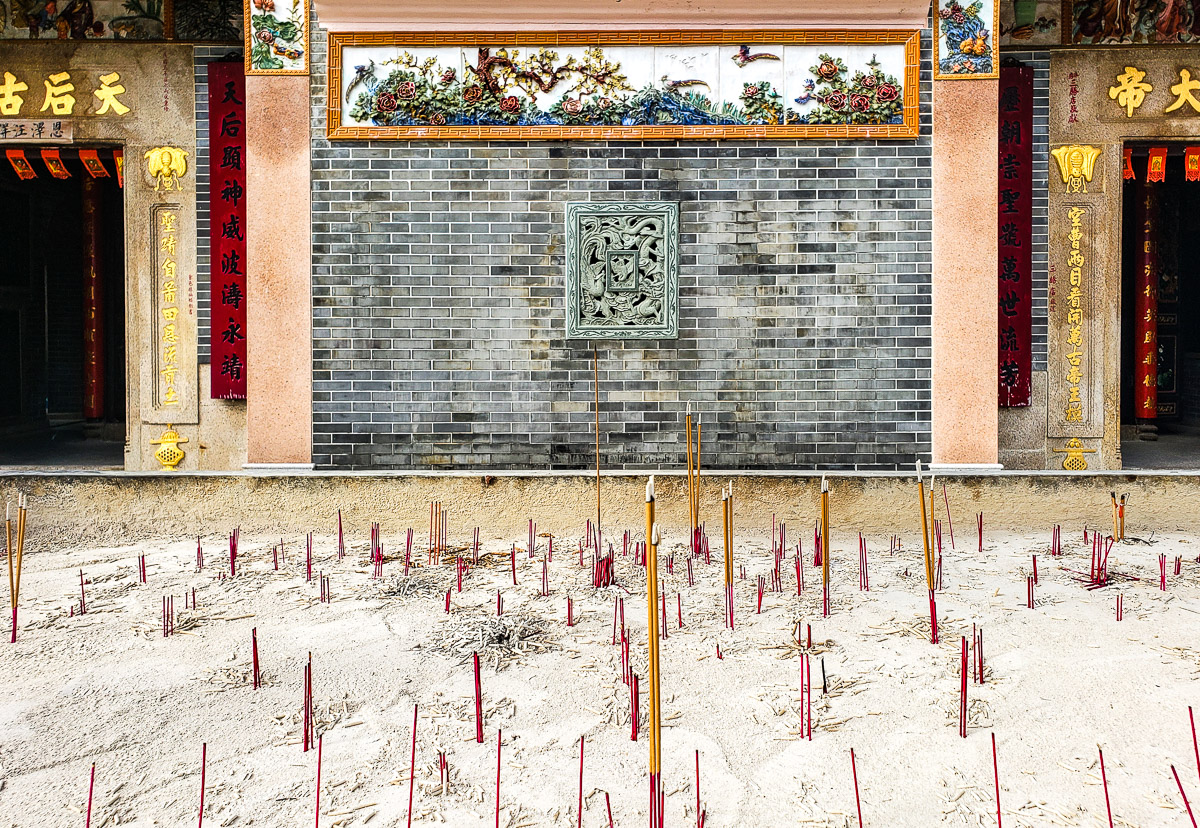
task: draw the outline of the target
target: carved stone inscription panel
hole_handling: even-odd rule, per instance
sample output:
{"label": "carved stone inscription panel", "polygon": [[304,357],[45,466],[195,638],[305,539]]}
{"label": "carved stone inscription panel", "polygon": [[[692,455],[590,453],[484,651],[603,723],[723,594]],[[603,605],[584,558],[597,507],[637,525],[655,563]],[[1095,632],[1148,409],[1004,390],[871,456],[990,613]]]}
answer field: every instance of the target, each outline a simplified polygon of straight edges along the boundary
{"label": "carved stone inscription panel", "polygon": [[673,202],[640,202],[632,203],[571,203],[567,205],[567,337],[572,338],[616,339],[672,339],[678,336],[678,205]]}

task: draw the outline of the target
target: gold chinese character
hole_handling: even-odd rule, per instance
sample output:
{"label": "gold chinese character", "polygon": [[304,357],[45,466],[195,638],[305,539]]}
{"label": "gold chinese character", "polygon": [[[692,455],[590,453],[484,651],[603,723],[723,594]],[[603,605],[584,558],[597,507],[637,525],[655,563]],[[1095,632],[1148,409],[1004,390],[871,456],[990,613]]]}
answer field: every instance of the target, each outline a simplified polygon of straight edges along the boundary
{"label": "gold chinese character", "polygon": [[1144,317],[1144,322],[1152,322],[1154,319],[1154,313],[1151,309],[1147,308]]}
{"label": "gold chinese character", "polygon": [[174,344],[167,344],[164,349],[163,356],[163,363],[171,365],[177,364],[177,346]]}
{"label": "gold chinese character", "polygon": [[1154,356],[1152,353],[1147,353],[1143,360],[1143,364],[1148,365],[1152,365]]}
{"label": "gold chinese character", "polygon": [[18,115],[24,99],[16,93],[23,91],[27,91],[28,87],[25,83],[17,81],[15,76],[6,71],[3,76],[4,83],[0,85],[0,114],[8,116]]}
{"label": "gold chinese character", "polygon": [[1068,408],[1065,413],[1065,422],[1082,422],[1082,410],[1078,408]]}
{"label": "gold chinese character", "polygon": [[165,405],[175,405],[179,402],[176,390],[173,386],[168,386],[165,391],[163,403]]}
{"label": "gold chinese character", "polygon": [[120,77],[118,72],[99,76],[102,85],[94,91],[94,96],[102,102],[102,106],[96,110],[95,115],[103,115],[111,111],[120,116],[130,112],[129,107],[120,102],[116,97],[126,91],[125,87],[119,83]]}
{"label": "gold chinese character", "polygon": [[48,108],[56,115],[71,115],[76,101],[75,97],[71,93],[75,88],[70,82],[70,75],[67,71],[54,74],[51,74],[44,83],[46,91],[45,98],[40,111],[45,112]]}
{"label": "gold chinese character", "polygon": [[162,336],[162,340],[164,343],[175,344],[179,342],[175,323],[169,323],[164,326]]}
{"label": "gold chinese character", "polygon": [[1200,103],[1192,94],[1200,89],[1200,80],[1193,80],[1188,69],[1180,69],[1180,82],[1170,87],[1171,93],[1177,96],[1177,100],[1165,109],[1163,113],[1168,113],[1181,108],[1187,102],[1196,112],[1200,112]]}
{"label": "gold chinese character", "polygon": [[176,247],[176,237],[172,232],[163,236],[160,245],[160,249],[169,255],[175,255]]}
{"label": "gold chinese character", "polygon": [[1145,375],[1143,379],[1143,386],[1149,387],[1154,384],[1154,378],[1149,375]]}
{"label": "gold chinese character", "polygon": [[162,269],[163,275],[169,279],[175,278],[176,272],[176,262],[172,259],[168,259],[163,262]]}
{"label": "gold chinese character", "polygon": [[1153,90],[1152,84],[1143,82],[1146,73],[1131,66],[1125,66],[1125,72],[1116,77],[1118,85],[1109,88],[1109,98],[1117,101],[1120,106],[1125,109],[1127,117],[1132,117],[1134,111],[1143,103],[1145,94]]}
{"label": "gold chinese character", "polygon": [[[174,307],[167,307],[162,309],[162,312],[165,319],[172,321],[176,320],[178,317],[178,308]],[[172,288],[171,292],[174,293],[174,289]],[[174,300],[166,300],[170,302]]]}
{"label": "gold chinese character", "polygon": [[[1144,400],[1143,407],[1145,409],[1149,409],[1153,408],[1151,400],[1148,398]],[[1146,378],[1149,380],[1149,377]]]}
{"label": "gold chinese character", "polygon": [[164,212],[160,214],[160,226],[165,233],[173,233],[176,229],[177,215],[172,212]]}
{"label": "gold chinese character", "polygon": [[170,385],[174,383],[175,377],[177,372],[176,368],[171,367],[169,368],[165,368],[160,371],[160,374],[166,383]]}
{"label": "gold chinese character", "polygon": [[174,303],[176,300],[176,286],[174,280],[166,280],[162,286],[162,295],[164,303]]}
{"label": "gold chinese character", "polygon": [[1146,331],[1144,337],[1144,344],[1149,344],[1153,342],[1154,338],[1154,332],[1150,331]]}

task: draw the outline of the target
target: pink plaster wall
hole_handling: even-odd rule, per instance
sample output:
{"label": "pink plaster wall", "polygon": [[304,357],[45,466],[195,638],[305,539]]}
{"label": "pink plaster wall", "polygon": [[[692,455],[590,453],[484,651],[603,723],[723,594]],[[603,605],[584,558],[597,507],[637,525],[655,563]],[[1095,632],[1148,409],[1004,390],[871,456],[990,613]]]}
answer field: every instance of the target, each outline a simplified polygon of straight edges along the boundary
{"label": "pink plaster wall", "polygon": [[309,78],[305,76],[251,76],[246,78],[248,179],[247,184],[247,327],[248,331],[247,376],[247,460],[251,463],[311,463],[311,359]]}
{"label": "pink plaster wall", "polygon": [[998,80],[946,80],[933,82],[933,138],[932,425],[933,463],[995,464],[998,457],[997,320],[997,162]]}

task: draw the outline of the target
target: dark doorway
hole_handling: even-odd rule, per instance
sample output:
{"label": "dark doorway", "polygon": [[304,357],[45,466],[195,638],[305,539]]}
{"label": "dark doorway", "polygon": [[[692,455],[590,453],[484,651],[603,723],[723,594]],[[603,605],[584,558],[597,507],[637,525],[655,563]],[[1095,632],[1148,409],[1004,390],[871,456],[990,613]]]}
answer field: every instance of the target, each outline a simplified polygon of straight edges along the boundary
{"label": "dark doorway", "polygon": [[[59,164],[43,158],[40,147],[23,146],[22,151],[35,178],[22,178],[7,157],[0,156],[0,319],[0,465],[60,467],[122,467],[125,430],[125,297],[123,197],[113,148],[96,149],[96,160],[108,176],[92,178],[81,161],[79,148],[58,149]],[[70,177],[56,179],[53,168]]]}
{"label": "dark doorway", "polygon": [[[1196,216],[1200,215],[1200,181],[1185,180],[1185,145],[1160,143],[1127,145],[1136,180],[1124,182],[1122,237],[1121,423],[1123,465],[1127,468],[1200,468],[1200,235],[1194,231]],[[1162,182],[1146,182],[1151,146],[1167,148]],[[1141,302],[1148,284],[1153,287],[1153,303]],[[1147,241],[1153,251],[1148,263],[1155,273],[1147,275]],[[1153,383],[1156,399],[1139,390]]]}

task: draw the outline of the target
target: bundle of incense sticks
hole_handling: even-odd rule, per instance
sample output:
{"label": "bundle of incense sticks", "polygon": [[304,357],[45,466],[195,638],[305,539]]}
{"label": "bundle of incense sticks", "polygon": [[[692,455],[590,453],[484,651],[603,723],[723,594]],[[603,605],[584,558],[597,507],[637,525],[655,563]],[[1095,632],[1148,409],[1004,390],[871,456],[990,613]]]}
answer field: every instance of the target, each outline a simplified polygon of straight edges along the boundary
{"label": "bundle of incense sticks", "polygon": [[927,584],[927,588],[932,592],[934,585],[934,577],[932,551],[924,487],[921,468],[921,463],[918,459],[916,463],[916,471],[918,487],[919,511],[921,524]]}
{"label": "bundle of incense sticks", "polygon": [[859,569],[860,591],[870,591],[867,551],[866,543],[861,533],[859,533]]}
{"label": "bundle of incense sticks", "polygon": [[22,493],[18,498],[16,525],[16,545],[14,550],[13,537],[13,522],[11,518],[11,505],[6,502],[6,519],[5,523],[6,545],[6,555],[8,563],[11,608],[12,614],[11,643],[16,643],[18,618],[18,604],[27,513],[27,497]]}
{"label": "bundle of incense sticks", "polygon": [[147,583],[146,570],[145,554],[138,555],[138,578],[140,583]]}
{"label": "bundle of incense sticks", "polygon": [[939,640],[936,604],[936,592],[932,589],[928,589],[931,624],[931,643],[937,645]]}
{"label": "bundle of incense sticks", "polygon": [[1058,556],[1062,554],[1061,543],[1061,526],[1056,524],[1052,529],[1051,552],[1050,551],[1051,556]]}
{"label": "bundle of incense sticks", "polygon": [[1123,621],[1123,596],[1119,592],[1116,598],[1116,621]]}
{"label": "bundle of incense sticks", "polygon": [[329,581],[329,576],[325,576],[323,572],[319,574],[320,602],[323,603],[330,603],[332,599]]}
{"label": "bundle of incense sticks", "polygon": [[82,570],[79,570],[81,595],[80,610],[80,615],[86,614],[86,604],[85,581]]}
{"label": "bundle of incense sticks", "polygon": [[700,484],[701,428],[701,415],[697,415],[695,423],[695,442],[693,450],[691,402],[687,406],[685,439],[687,444],[687,477],[689,509],[690,548],[693,555],[698,554],[700,541],[700,522],[699,518],[701,491]]}
{"label": "bundle of incense sticks", "polygon": [[981,628],[976,629],[973,624],[973,669],[975,682],[982,685],[984,682],[984,662],[983,633]]}
{"label": "bundle of incense sticks", "polygon": [[800,738],[812,741],[812,718],[811,701],[812,681],[809,654],[804,652],[801,656],[801,666],[800,689],[801,693],[800,708],[801,721],[800,728]]}
{"label": "bundle of incense sticks", "polygon": [[174,621],[173,596],[164,596],[162,600],[163,601],[162,610],[162,629],[164,637],[168,637],[174,633]]}
{"label": "bundle of incense sticks", "polygon": [[1033,609],[1035,605],[1034,592],[1034,579],[1032,575],[1027,576],[1027,608]]}
{"label": "bundle of incense sticks", "polygon": [[727,490],[722,488],[722,496],[724,544],[725,557],[724,566],[724,580],[726,611],[726,624],[730,629],[734,629],[733,574],[733,495],[731,480]]}
{"label": "bundle of incense sticks", "polygon": [[829,489],[827,479],[822,475],[821,484],[820,507],[821,537],[824,549],[822,559],[823,616],[828,617],[830,613],[830,561],[832,552],[829,519]]}

